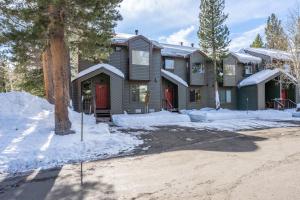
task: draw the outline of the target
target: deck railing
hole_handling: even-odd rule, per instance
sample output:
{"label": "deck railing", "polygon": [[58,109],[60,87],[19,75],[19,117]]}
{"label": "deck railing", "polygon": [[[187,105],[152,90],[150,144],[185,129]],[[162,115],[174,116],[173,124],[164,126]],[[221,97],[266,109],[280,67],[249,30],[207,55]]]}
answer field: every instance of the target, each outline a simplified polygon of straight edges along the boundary
{"label": "deck railing", "polygon": [[282,110],[287,109],[296,108],[297,106],[297,104],[293,101],[289,99],[283,99],[277,98],[272,100],[273,102],[273,108],[276,109]]}

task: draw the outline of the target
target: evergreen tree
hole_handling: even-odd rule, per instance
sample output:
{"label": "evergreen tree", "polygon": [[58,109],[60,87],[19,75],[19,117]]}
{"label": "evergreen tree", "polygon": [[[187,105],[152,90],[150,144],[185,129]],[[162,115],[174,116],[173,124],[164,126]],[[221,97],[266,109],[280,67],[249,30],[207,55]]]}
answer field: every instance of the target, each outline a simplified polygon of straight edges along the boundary
{"label": "evergreen tree", "polygon": [[217,63],[222,59],[228,50],[226,49],[230,42],[229,37],[229,32],[228,28],[225,23],[225,21],[229,16],[223,12],[225,5],[225,0],[201,0],[199,17],[200,21],[200,27],[198,32],[198,36],[200,41],[200,45],[203,51],[209,54],[209,55],[213,61],[214,67],[214,77],[215,97],[216,109],[219,109],[220,107],[218,88],[218,80],[217,82],[218,70]]}
{"label": "evergreen tree", "polygon": [[9,85],[9,75],[8,68],[7,64],[3,61],[4,62],[0,62],[0,92],[8,92],[10,90]]}
{"label": "evergreen tree", "polygon": [[265,28],[266,42],[266,47],[272,49],[276,49],[286,51],[288,48],[288,42],[287,37],[281,24],[281,22],[273,12],[271,15],[272,16],[269,16],[267,20],[267,24]]}
{"label": "evergreen tree", "polygon": [[260,34],[257,34],[256,38],[255,39],[251,45],[250,46],[250,47],[255,48],[263,48],[264,46],[264,42],[263,44],[262,38]]}
{"label": "evergreen tree", "polygon": [[[0,28],[3,32],[0,36],[0,45],[8,47],[15,62],[23,64],[27,62],[33,57],[37,57],[47,59],[40,63],[47,63],[43,68],[49,76],[48,81],[53,81],[53,87],[55,103],[55,130],[56,134],[66,134],[70,133],[71,123],[68,117],[69,91],[70,76],[69,55],[69,51],[73,49],[78,49],[82,58],[97,60],[105,58],[109,54],[111,38],[113,37],[113,31],[117,21],[122,19],[117,8],[122,0],[23,0],[17,1],[11,0],[2,0],[0,3]],[[50,54],[46,53],[48,50]]]}

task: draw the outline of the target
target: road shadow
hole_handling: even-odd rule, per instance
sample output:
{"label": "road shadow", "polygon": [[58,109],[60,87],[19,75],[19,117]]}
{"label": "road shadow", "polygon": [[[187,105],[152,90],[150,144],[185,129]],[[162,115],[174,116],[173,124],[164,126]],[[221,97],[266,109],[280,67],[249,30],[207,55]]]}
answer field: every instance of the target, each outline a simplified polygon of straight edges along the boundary
{"label": "road shadow", "polygon": [[[186,127],[172,126],[166,126],[162,127],[157,127],[157,130],[145,131],[148,133],[136,135],[145,142],[135,149],[133,155],[148,154],[152,154],[172,151],[185,150],[201,150],[206,151],[229,152],[247,152],[256,151],[258,147],[255,142],[266,140],[268,139],[263,137],[245,135],[240,133],[234,132],[225,131],[209,130],[201,130],[193,128]],[[128,130],[128,133],[133,134],[142,132],[144,130]]]}
{"label": "road shadow", "polygon": [[49,200],[64,199],[81,200],[86,199],[87,194],[98,194],[94,195],[95,199],[104,200],[116,200],[115,196],[114,187],[113,185],[102,182],[102,177],[98,177],[93,181],[84,181],[84,177],[86,172],[85,170],[83,174],[83,181],[81,185],[81,178],[80,167],[78,167],[78,171],[76,170],[69,173],[60,174],[62,168],[58,168],[45,170],[41,170],[36,174],[33,172],[26,175],[14,177],[9,177],[5,178],[0,181],[0,199],[7,200]]}

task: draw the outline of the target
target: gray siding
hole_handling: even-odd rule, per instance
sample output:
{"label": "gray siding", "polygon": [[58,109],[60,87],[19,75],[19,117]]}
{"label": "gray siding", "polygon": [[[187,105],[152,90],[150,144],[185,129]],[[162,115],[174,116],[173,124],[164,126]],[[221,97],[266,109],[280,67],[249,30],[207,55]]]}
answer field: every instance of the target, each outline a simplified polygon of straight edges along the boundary
{"label": "gray siding", "polygon": [[[200,109],[206,107],[207,107],[208,103],[208,99],[207,94],[208,87],[206,86],[191,86],[186,90],[188,90],[187,93],[187,109]],[[190,89],[200,89],[200,92],[201,98],[200,102],[191,102],[190,99]]]}
{"label": "gray siding", "polygon": [[231,103],[221,103],[221,107],[223,108],[230,109],[237,109],[237,88],[235,87],[219,87],[219,94],[222,91],[226,92],[226,90],[231,90]]}
{"label": "gray siding", "polygon": [[[129,79],[132,80],[137,80],[146,81],[150,80],[150,71],[152,52],[151,44],[143,38],[138,37],[129,41],[129,64],[130,62],[129,69]],[[132,64],[132,50],[148,51],[150,54],[149,62],[150,62],[148,66],[144,65],[136,65]]]}
{"label": "gray siding", "polygon": [[[256,85],[253,85],[244,87],[238,89],[238,109],[243,110],[257,110],[258,108],[258,102],[257,87]],[[248,99],[248,105],[247,102],[247,97]]]}
{"label": "gray siding", "polygon": [[[195,53],[191,54],[190,59],[189,73],[190,75],[190,85],[200,86],[205,85],[207,85],[207,77],[206,75],[208,71],[208,67],[209,67],[206,62],[206,58],[200,53],[198,52],[193,52]],[[203,63],[205,67],[205,73],[194,73],[192,69],[192,68],[195,63]]]}
{"label": "gray siding", "polygon": [[187,81],[188,76],[187,67],[187,60],[185,58],[181,58],[175,57],[177,58],[173,57],[175,58],[168,57],[164,57],[162,61],[163,63],[164,61],[164,59],[170,59],[174,60],[174,69],[166,69],[166,70],[171,72],[175,74],[184,80]]}
{"label": "gray siding", "polygon": [[241,75],[239,74],[240,70],[238,70],[237,61],[233,56],[229,55],[228,57],[224,59],[224,63],[223,61],[224,66],[227,65],[233,65],[235,66],[235,70],[236,74],[234,75],[228,75],[224,74],[223,79],[223,85],[226,86],[236,86],[237,84],[237,77]]}

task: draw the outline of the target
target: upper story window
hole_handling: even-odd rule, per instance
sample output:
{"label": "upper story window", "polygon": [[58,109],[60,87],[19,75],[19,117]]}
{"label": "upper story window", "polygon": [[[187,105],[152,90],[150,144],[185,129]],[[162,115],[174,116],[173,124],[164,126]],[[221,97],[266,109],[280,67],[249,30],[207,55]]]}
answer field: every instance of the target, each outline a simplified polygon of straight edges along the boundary
{"label": "upper story window", "polygon": [[251,65],[246,65],[245,68],[245,75],[249,75],[253,74],[253,66]]}
{"label": "upper story window", "polygon": [[174,69],[174,67],[175,63],[173,59],[165,59],[165,69]]}
{"label": "upper story window", "polygon": [[192,67],[192,72],[195,73],[201,73],[199,74],[205,73],[205,67],[203,63],[194,63]]}
{"label": "upper story window", "polygon": [[132,64],[135,65],[149,65],[149,57],[150,55],[148,51],[142,51],[136,50],[132,50]]}
{"label": "upper story window", "polygon": [[224,65],[224,75],[235,75],[235,65]]}

